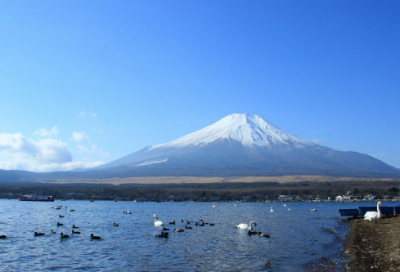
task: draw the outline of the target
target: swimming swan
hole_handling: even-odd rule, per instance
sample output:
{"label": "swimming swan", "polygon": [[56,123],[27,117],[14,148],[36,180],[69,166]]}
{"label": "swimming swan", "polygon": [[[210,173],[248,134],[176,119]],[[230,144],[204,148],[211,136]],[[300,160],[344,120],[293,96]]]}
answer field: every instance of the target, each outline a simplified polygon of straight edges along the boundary
{"label": "swimming swan", "polygon": [[236,226],[237,228],[241,229],[245,229],[252,230],[253,228],[252,229],[253,223],[256,227],[257,225],[255,221],[251,221],[249,224],[249,225],[242,223]]}
{"label": "swimming swan", "polygon": [[158,221],[155,213],[154,216],[154,226],[157,227],[164,226],[163,222],[162,221]]}
{"label": "swimming swan", "polygon": [[373,211],[371,211],[367,212],[364,216],[364,220],[368,220],[370,221],[375,220],[381,218],[380,206],[382,205],[381,201],[379,201],[377,205],[377,212]]}

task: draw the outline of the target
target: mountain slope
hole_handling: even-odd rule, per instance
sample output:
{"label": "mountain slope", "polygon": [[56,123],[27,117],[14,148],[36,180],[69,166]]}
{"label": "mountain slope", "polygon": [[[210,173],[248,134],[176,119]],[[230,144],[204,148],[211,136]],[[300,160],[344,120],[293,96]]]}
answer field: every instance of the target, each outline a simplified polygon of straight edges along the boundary
{"label": "mountain slope", "polygon": [[36,180],[111,178],[117,177],[158,176],[270,176],[283,175],[315,175],[365,177],[400,177],[400,170],[370,156],[354,152],[344,152],[331,149],[311,142],[291,134],[278,128],[255,115],[245,114],[232,114],[205,128],[165,144],[150,146],[109,163],[96,168],[78,171],[42,173],[35,173],[23,171],[6,171],[0,170],[0,183],[9,182],[28,182]]}
{"label": "mountain slope", "polygon": [[267,122],[258,116],[247,114],[232,114],[205,128],[165,144],[152,146],[143,149],[97,168],[92,173],[102,173],[101,176],[127,176],[190,175],[203,176],[288,175],[305,174],[309,175],[358,176],[400,176],[400,170],[369,156],[355,152],[341,152],[311,142],[284,131]]}
{"label": "mountain slope", "polygon": [[164,148],[173,148],[195,146],[203,146],[211,143],[217,140],[225,140],[237,141],[246,146],[250,146],[254,145],[262,147],[262,146],[271,147],[279,145],[294,145],[298,146],[305,145],[313,145],[312,143],[282,130],[267,122],[258,116],[250,114],[232,114],[205,128],[163,145],[152,146],[151,149]]}

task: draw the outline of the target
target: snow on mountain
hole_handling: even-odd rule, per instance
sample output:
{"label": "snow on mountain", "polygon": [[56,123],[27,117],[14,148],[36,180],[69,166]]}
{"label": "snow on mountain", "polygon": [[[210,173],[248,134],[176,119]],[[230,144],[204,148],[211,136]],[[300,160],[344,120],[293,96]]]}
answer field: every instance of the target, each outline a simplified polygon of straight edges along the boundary
{"label": "snow on mountain", "polygon": [[363,176],[400,175],[400,170],[395,168],[367,155],[354,152],[347,152],[339,151],[313,143],[282,130],[256,115],[248,114],[233,114],[223,118],[215,123],[202,129],[165,144],[151,146],[135,152],[92,170],[94,175],[115,177],[140,176],[227,176],[234,175],[238,176],[253,175],[314,175]]}
{"label": "snow on mountain", "polygon": [[[62,178],[118,178],[148,176],[209,176],[218,177],[235,176],[312,175],[359,177],[400,177],[400,170],[370,156],[350,151],[338,151],[325,146],[321,146],[286,132],[269,123],[257,115],[247,114],[232,114],[207,127],[165,144],[150,146],[98,167],[77,172],[36,174],[32,177],[45,179]],[[14,173],[5,172],[6,176],[13,178]],[[15,177],[23,177],[19,173],[15,173]],[[0,170],[0,181],[2,174]]]}
{"label": "snow on mountain", "polygon": [[152,164],[167,162],[168,160],[168,158],[164,159],[150,161],[146,161],[136,165],[137,166],[144,166]]}
{"label": "snow on mountain", "polygon": [[160,148],[178,148],[194,146],[201,146],[209,144],[220,139],[224,140],[237,141],[246,146],[274,147],[278,145],[311,146],[315,144],[313,143],[284,131],[269,123],[257,115],[249,114],[232,114],[223,118],[215,123],[200,130],[165,144],[151,146],[148,150]]}

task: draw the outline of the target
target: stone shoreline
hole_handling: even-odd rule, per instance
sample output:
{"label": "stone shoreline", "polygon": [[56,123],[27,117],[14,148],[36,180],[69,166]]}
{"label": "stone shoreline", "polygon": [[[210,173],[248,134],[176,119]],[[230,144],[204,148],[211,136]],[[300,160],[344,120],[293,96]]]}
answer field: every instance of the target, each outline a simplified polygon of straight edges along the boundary
{"label": "stone shoreline", "polygon": [[363,218],[352,220],[350,230],[347,236],[345,246],[345,260],[343,265],[345,271],[357,272],[366,271],[400,271],[400,216],[395,217],[388,217],[380,219],[376,222],[363,220]]}

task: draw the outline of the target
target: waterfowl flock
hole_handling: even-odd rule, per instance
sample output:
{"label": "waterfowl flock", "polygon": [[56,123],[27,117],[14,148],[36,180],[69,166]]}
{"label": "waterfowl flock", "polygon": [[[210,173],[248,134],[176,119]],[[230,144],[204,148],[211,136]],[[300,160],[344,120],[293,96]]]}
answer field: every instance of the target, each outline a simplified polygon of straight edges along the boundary
{"label": "waterfowl flock", "polygon": [[[247,230],[247,235],[257,235],[263,237],[270,238],[271,235],[252,229],[258,225],[255,221],[251,221],[249,224],[241,223],[235,226],[237,228],[243,230]],[[163,228],[160,234],[154,235],[159,238],[168,238],[170,229],[165,227],[163,221],[159,220],[156,214],[153,215],[154,221],[154,227],[163,227]],[[173,230],[174,233],[185,232],[185,230],[193,230],[193,227],[189,226],[192,223],[188,220],[181,219],[182,226],[174,229]],[[204,222],[203,218],[198,220],[193,224],[198,227],[203,227],[206,225],[215,226],[215,223]],[[74,230],[80,228],[73,223],[71,233],[74,234],[80,234],[82,233],[79,231]],[[91,240],[98,240],[103,239],[99,236],[97,236],[92,233],[90,236]],[[68,234],[64,234],[64,232],[60,232],[61,239],[69,238],[70,236]],[[46,234],[42,232],[34,232],[34,236],[43,236]],[[57,227],[64,227],[64,223],[57,222]],[[168,222],[171,225],[176,225],[176,220]],[[61,209],[62,205],[57,205],[57,207],[51,207],[54,209]],[[65,212],[76,211],[73,209],[69,210],[65,207]],[[4,239],[8,236],[4,235],[0,235],[0,239]],[[114,222],[112,227],[117,227],[120,225]],[[131,214],[131,211],[124,211],[125,214]],[[58,218],[64,218],[64,215],[59,214]],[[52,229],[50,234],[56,234],[56,232]],[[271,209],[272,212],[272,206]]]}
{"label": "waterfowl flock", "polygon": [[[242,223],[236,226],[235,227],[242,230],[248,230],[247,234],[251,236],[252,235],[257,235],[261,237],[271,238],[270,237],[270,235],[259,231],[255,231],[253,228],[257,226],[257,223],[254,221],[252,221],[248,224]],[[158,220],[158,218],[155,213],[154,216],[154,226],[157,227],[163,227],[161,233],[155,235],[155,237],[160,238],[168,238],[170,229],[165,227],[164,226],[162,222],[163,221]],[[173,228],[173,232],[176,233],[185,232],[185,230],[193,230],[193,227],[189,226],[191,222],[188,220],[184,221],[186,220],[180,219],[182,226],[174,229]],[[208,225],[211,227],[211,226],[215,226],[215,223],[204,222],[204,221],[205,220],[201,219],[194,223],[194,225],[200,227]],[[169,222],[170,225],[176,225],[176,220]]]}
{"label": "waterfowl flock", "polygon": [[[72,234],[81,234],[81,232],[77,231],[74,230],[80,228],[74,224],[72,226]],[[40,236],[45,236],[45,233],[43,232],[39,232],[35,231],[34,234],[35,237]],[[61,232],[60,235],[61,239],[69,238],[70,237],[68,234],[64,234],[64,232]],[[90,236],[93,241],[93,239],[97,240],[102,239],[100,236],[96,236],[92,234]],[[61,209],[62,205],[58,205],[55,207],[51,207],[52,209],[59,210]],[[64,227],[64,224],[60,222],[57,222],[56,225],[58,227]],[[5,235],[0,235],[0,239],[5,239],[8,237]],[[67,207],[65,208],[66,212],[74,211],[76,210],[72,209],[68,210]],[[57,232],[52,229],[51,229],[50,233],[52,234],[56,234]],[[59,214],[58,218],[63,218],[66,216]],[[117,223],[113,223],[113,226],[119,226]]]}

